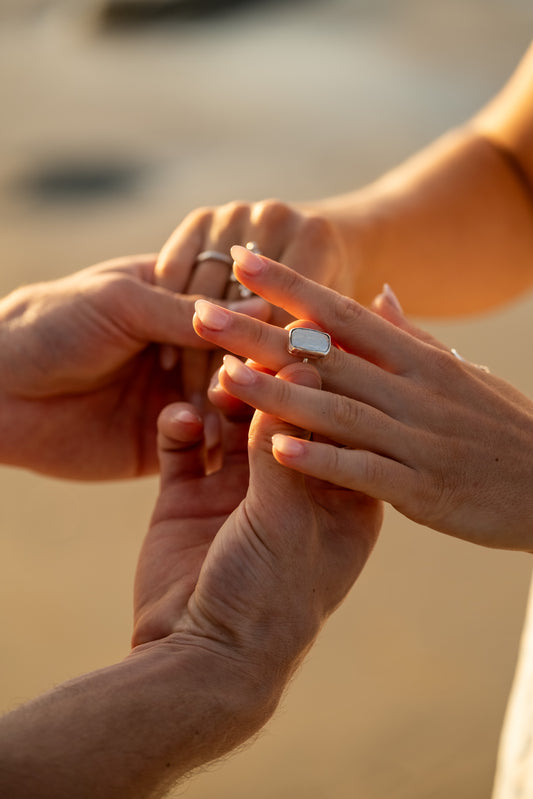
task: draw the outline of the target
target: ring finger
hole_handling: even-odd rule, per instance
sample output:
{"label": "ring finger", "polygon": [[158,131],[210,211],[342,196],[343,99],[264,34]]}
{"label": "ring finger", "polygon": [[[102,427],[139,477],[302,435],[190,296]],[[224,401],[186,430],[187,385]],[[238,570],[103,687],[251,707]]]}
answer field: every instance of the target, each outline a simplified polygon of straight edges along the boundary
{"label": "ring finger", "polygon": [[[294,362],[294,357],[288,353],[289,335],[288,331],[225,309],[200,299],[196,304],[196,311],[193,321],[194,328],[201,337],[228,351],[256,362],[273,372],[277,372],[284,367]],[[363,359],[333,347],[328,355],[316,363],[326,389],[366,402],[383,411],[394,415],[408,412],[410,405],[400,396],[405,389],[405,382],[396,376]]]}

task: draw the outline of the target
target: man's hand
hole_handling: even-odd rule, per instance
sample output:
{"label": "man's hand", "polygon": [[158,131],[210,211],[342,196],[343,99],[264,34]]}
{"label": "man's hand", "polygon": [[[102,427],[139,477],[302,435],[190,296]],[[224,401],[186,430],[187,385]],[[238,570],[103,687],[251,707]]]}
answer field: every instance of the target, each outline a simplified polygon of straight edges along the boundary
{"label": "man's hand", "polygon": [[178,372],[161,369],[157,343],[207,350],[211,345],[202,343],[192,329],[193,299],[154,285],[155,256],[137,256],[107,262],[84,270],[63,279],[19,289],[0,302],[0,461],[62,477],[82,479],[122,478],[151,473],[157,468],[155,422],[163,406],[183,396]]}
{"label": "man's hand", "polygon": [[[159,421],[161,457],[161,491],[140,557],[136,581],[134,646],[169,637],[176,643],[202,648],[220,660],[221,667],[232,670],[241,691],[267,687],[276,702],[288,679],[329,614],[342,601],[362,569],[374,545],[381,522],[380,504],[363,496],[305,476],[279,465],[272,456],[272,434],[298,430],[267,415],[256,412],[248,435],[249,474],[246,453],[246,424],[227,424],[223,469],[206,475],[203,460],[200,420],[190,417],[186,407],[178,404],[164,410]],[[311,365],[295,364],[280,372],[279,378],[315,386],[320,382],[317,372]]]}

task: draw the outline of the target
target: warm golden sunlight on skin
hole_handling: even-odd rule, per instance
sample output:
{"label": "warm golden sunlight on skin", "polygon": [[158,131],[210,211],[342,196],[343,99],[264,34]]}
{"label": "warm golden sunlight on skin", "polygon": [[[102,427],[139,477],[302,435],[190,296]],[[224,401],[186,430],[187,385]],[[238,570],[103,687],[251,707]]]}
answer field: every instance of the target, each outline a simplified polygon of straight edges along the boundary
{"label": "warm golden sunlight on skin", "polygon": [[[523,468],[517,466],[527,424],[503,426],[521,396],[533,398],[533,376],[527,362],[533,307],[532,121],[531,3],[472,0],[364,4],[345,0],[241,1],[223,9],[183,14],[146,12],[145,0],[6,0],[0,10],[0,66],[3,76],[0,173],[0,573],[2,658],[0,741],[0,794],[15,799],[172,797],[172,785],[186,778],[188,799],[238,799],[304,796],[308,799],[468,799],[491,796],[499,753],[494,799],[516,799],[533,793],[533,761],[528,750],[532,651],[527,634],[501,748],[498,743],[516,664],[532,564],[521,536]],[[426,370],[420,341],[390,379],[376,370],[397,368],[404,351],[390,331],[349,342],[366,361],[337,360],[338,328],[324,360],[305,363],[287,352],[284,327],[294,314],[312,326],[301,289],[286,312],[280,298],[247,297],[231,274],[231,246],[253,244],[266,256],[335,291],[375,307],[389,322],[446,347]],[[385,508],[381,532],[381,505],[352,490],[356,430],[327,470],[338,482],[332,490],[284,464],[288,443],[305,434],[304,448],[330,447],[298,426],[319,423],[327,436],[357,402],[365,402],[366,444],[394,469],[410,457],[428,486],[440,486],[434,467],[461,477],[456,491],[442,492],[423,518],[413,510],[410,480]],[[205,393],[221,357],[191,327],[198,294],[252,317],[232,350],[272,358],[268,368],[285,367],[280,380],[263,373],[247,399],[272,404],[267,415],[256,418],[247,450],[248,413],[236,395],[216,396],[233,421],[221,427]],[[501,474],[513,488],[512,526],[493,525],[489,542],[471,522],[505,506],[495,487]],[[455,508],[486,493],[468,517],[446,515],[447,535],[431,531],[446,494]],[[228,359],[219,380],[227,390],[243,365]],[[471,453],[490,453],[473,477],[463,475]],[[253,335],[267,323],[276,325],[274,339]],[[432,390],[438,399],[417,409],[422,393]],[[462,455],[448,472],[450,447]],[[515,389],[502,400],[500,378]]]}

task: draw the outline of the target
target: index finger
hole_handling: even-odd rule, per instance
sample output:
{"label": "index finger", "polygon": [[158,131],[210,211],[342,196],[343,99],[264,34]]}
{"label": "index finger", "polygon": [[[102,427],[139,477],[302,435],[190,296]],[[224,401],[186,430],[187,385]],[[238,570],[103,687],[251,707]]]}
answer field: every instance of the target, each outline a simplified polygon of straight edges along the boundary
{"label": "index finger", "polygon": [[420,354],[420,348],[425,346],[407,333],[392,325],[355,301],[300,275],[291,269],[263,256],[258,256],[239,246],[234,246],[231,250],[234,261],[234,271],[239,281],[271,303],[283,308],[296,318],[310,319],[332,335],[338,345],[348,352],[355,354],[390,371],[402,374],[411,371],[414,358]]}

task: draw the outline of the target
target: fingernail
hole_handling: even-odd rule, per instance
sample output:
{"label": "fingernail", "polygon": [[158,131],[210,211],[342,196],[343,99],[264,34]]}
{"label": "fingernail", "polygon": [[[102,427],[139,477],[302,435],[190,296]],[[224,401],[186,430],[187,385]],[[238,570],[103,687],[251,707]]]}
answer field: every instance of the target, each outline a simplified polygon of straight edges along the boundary
{"label": "fingernail", "polygon": [[403,313],[403,309],[396,295],[393,291],[388,283],[384,283],[382,291],[383,295],[387,300],[395,309],[401,313]]}
{"label": "fingernail", "polygon": [[181,409],[175,414],[175,419],[182,423],[191,424],[200,424],[202,421],[200,417],[192,411],[188,409]]}
{"label": "fingernail", "polygon": [[211,378],[209,385],[209,390],[211,391],[216,390],[221,387],[220,386],[219,379],[219,375],[220,369],[215,372]]}
{"label": "fingernail", "polygon": [[254,382],[256,376],[254,371],[248,367],[241,361],[237,358],[231,355],[224,355],[224,366],[225,370],[231,379],[236,383],[242,385],[248,385]]}
{"label": "fingernail", "polygon": [[233,245],[230,251],[234,261],[244,273],[251,275],[257,275],[265,268],[266,264],[262,257],[254,254],[251,251],[240,245]]}
{"label": "fingernail", "polygon": [[272,439],[273,449],[279,453],[289,457],[294,457],[302,455],[305,450],[305,445],[303,441],[283,434],[273,434]]}
{"label": "fingernail", "polygon": [[229,321],[229,315],[226,310],[205,300],[197,300],[195,303],[195,312],[202,324],[211,329],[216,331],[223,330],[227,325]]}

